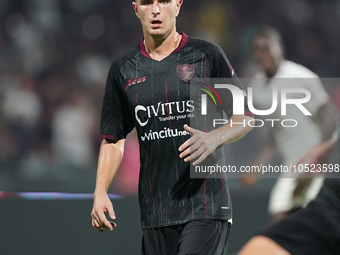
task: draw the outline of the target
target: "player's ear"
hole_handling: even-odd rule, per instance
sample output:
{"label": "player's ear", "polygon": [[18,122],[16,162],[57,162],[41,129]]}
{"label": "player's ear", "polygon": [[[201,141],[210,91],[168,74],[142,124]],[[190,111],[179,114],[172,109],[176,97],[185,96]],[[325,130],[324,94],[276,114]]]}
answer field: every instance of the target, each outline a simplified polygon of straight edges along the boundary
{"label": "player's ear", "polygon": [[176,17],[179,15],[180,9],[183,3],[183,0],[177,0],[176,9]]}
{"label": "player's ear", "polygon": [[141,18],[139,16],[137,3],[136,2],[132,2],[132,5],[135,11],[136,16],[139,18]]}

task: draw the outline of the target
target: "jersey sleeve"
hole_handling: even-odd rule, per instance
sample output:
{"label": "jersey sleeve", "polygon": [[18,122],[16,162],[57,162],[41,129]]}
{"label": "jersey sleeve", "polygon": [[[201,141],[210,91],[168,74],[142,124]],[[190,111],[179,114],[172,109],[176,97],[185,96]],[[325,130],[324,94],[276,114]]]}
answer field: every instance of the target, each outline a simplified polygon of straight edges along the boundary
{"label": "jersey sleeve", "polygon": [[[244,115],[254,117],[254,115],[250,111],[248,107],[247,100],[247,96],[245,91],[232,66],[223,50],[218,46],[217,47],[216,54],[215,58],[213,62],[213,66],[211,76],[213,78],[219,78],[237,87],[243,92],[244,96]],[[221,94],[221,98],[224,105],[223,109],[230,119],[233,114],[233,96],[230,90],[226,89],[220,89],[219,92]]]}
{"label": "jersey sleeve", "polygon": [[107,79],[105,89],[105,93],[103,101],[101,118],[100,129],[102,139],[115,140],[124,139],[127,135],[134,127],[134,123],[129,112],[129,106],[127,102],[126,96],[122,87],[119,77],[118,65],[115,61],[111,66]]}

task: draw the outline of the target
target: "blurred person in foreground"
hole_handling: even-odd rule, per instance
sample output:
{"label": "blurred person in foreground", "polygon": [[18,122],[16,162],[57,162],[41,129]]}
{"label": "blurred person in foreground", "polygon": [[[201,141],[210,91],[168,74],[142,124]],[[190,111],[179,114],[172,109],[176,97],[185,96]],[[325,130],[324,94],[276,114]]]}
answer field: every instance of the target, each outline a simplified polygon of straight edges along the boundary
{"label": "blurred person in foreground", "polygon": [[[283,166],[289,166],[292,164],[296,164],[299,158],[315,146],[330,138],[335,129],[337,121],[336,119],[337,113],[336,109],[332,104],[326,91],[325,91],[320,79],[317,75],[305,67],[301,65],[285,59],[281,35],[277,30],[271,27],[262,27],[252,36],[252,47],[254,59],[260,70],[255,76],[250,85],[253,90],[253,99],[256,109],[266,110],[271,108],[273,91],[275,90],[279,91],[286,88],[303,88],[308,90],[311,95],[310,101],[303,105],[311,112],[312,116],[302,114],[299,108],[294,105],[287,107],[287,114],[284,116],[279,114],[280,107],[273,113],[266,117],[270,119],[282,120],[287,119],[295,119],[298,124],[294,127],[284,127],[275,122],[272,126],[268,127],[266,144],[252,165],[257,166],[268,164],[278,150],[283,157]],[[270,195],[269,206],[269,211],[274,220],[280,219],[288,214],[294,212],[302,206],[304,206],[316,196],[322,186],[323,180],[321,175],[316,177],[303,175],[298,173],[281,173],[272,190]],[[256,180],[257,174],[248,174],[243,178],[243,182],[249,185],[253,184]],[[298,98],[294,93],[288,93],[288,98]],[[310,160],[306,158],[305,164],[311,164]]]}
{"label": "blurred person in foreground", "polygon": [[[326,178],[322,187],[317,197],[304,208],[280,221],[272,225],[247,242],[238,255],[321,255],[330,255],[339,254],[340,248],[340,183],[339,172],[340,158],[337,154],[337,162],[332,164],[334,173],[333,178]],[[339,138],[340,134],[340,125],[337,134],[329,140],[323,142],[315,147],[300,159],[298,163],[302,163],[306,158],[312,158],[312,164],[323,164],[327,162],[327,159],[333,147],[337,144],[339,150],[340,144]]]}
{"label": "blurred person in foreground", "polygon": [[[140,148],[140,160],[139,197],[143,233],[142,246],[142,254],[213,254],[217,255],[226,253],[231,223],[231,205],[226,177],[190,179],[190,161],[197,166],[213,153],[221,148],[216,147],[225,144],[235,142],[252,129],[248,126],[231,126],[227,124],[209,132],[202,132],[189,126],[190,118],[172,118],[191,111],[194,102],[190,101],[190,81],[193,76],[199,78],[224,77],[237,79],[226,56],[219,46],[205,41],[192,38],[176,31],[176,19],[182,5],[183,0],[138,0],[132,3],[134,10],[142,25],[144,38],[139,45],[119,55],[112,64],[107,81],[103,105],[101,125],[102,144],[100,150],[93,207],[91,215],[93,227],[102,233],[104,228],[112,230],[116,225],[105,217],[106,211],[112,220],[117,219],[112,204],[107,195],[108,188],[118,169],[123,156],[125,139],[126,135],[136,126]],[[250,115],[232,115],[231,119],[235,122],[252,120],[251,113],[244,113]],[[231,93],[226,92],[228,100],[225,111],[232,112]],[[162,117],[169,118],[162,122]]]}

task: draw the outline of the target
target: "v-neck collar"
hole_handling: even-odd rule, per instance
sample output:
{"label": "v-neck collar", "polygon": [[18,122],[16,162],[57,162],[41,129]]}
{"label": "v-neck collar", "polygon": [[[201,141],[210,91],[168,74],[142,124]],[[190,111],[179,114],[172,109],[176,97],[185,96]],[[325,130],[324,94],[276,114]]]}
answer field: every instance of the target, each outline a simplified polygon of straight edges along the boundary
{"label": "v-neck collar", "polygon": [[[188,36],[183,32],[178,33],[182,35],[181,41],[178,47],[170,53],[170,55],[159,61],[154,59],[152,60],[158,61],[156,62],[160,62],[162,61],[171,55],[175,53],[181,49],[186,43],[188,40]],[[146,51],[144,43],[143,44],[144,39],[144,37],[142,41],[141,41],[139,46],[140,48],[141,53],[146,57],[152,59],[151,57],[147,51]]]}

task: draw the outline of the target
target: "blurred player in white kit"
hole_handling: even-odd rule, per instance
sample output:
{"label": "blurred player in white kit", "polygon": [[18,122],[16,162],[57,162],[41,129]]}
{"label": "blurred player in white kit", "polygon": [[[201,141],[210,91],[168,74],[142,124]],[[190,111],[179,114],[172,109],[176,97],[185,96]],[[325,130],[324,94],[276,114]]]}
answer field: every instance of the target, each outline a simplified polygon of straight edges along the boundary
{"label": "blurred player in white kit", "polygon": [[[254,103],[256,109],[269,109],[272,104],[272,97],[274,88],[279,91],[283,88],[288,87],[298,87],[307,89],[311,94],[311,99],[305,105],[313,116],[307,116],[302,113],[299,108],[294,105],[290,108],[287,108],[287,115],[283,116],[275,112],[269,116],[265,116],[269,119],[296,119],[298,123],[297,127],[292,128],[275,125],[269,129],[268,136],[268,140],[265,147],[260,153],[253,165],[268,164],[278,149],[283,157],[283,165],[296,164],[298,160],[312,148],[331,137],[333,131],[335,130],[337,112],[331,103],[328,95],[324,88],[318,75],[303,66],[288,60],[284,59],[284,49],[280,33],[276,29],[269,27],[262,27],[256,32],[252,38],[252,48],[255,61],[260,70],[255,76],[251,84],[254,91],[253,96]],[[319,176],[316,178],[303,178],[301,175],[287,178],[291,173],[281,173],[270,195],[269,210],[274,219],[279,219],[305,205],[315,197],[319,191],[323,183],[323,179]],[[256,179],[249,176],[242,180],[247,184],[252,184]]]}

